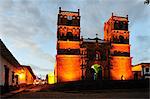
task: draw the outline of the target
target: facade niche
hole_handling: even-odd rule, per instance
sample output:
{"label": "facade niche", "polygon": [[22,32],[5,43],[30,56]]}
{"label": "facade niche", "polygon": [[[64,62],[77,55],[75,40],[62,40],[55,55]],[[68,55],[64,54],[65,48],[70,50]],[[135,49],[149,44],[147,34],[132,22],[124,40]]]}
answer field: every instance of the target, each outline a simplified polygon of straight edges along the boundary
{"label": "facade niche", "polygon": [[66,40],[66,35],[65,37],[64,33],[62,33],[61,38],[61,40]]}
{"label": "facade niche", "polygon": [[124,41],[125,41],[123,36],[120,35],[119,38],[120,43],[123,43],[124,45]]}
{"label": "facade niche", "polygon": [[106,61],[107,60],[106,53],[102,52],[104,53],[101,53],[101,60]]}
{"label": "facade niche", "polygon": [[123,21],[115,21],[114,24],[114,29],[117,30],[128,30],[128,23]]}
{"label": "facade niche", "polygon": [[73,40],[73,36],[72,32],[67,32],[67,36],[66,34],[67,38],[68,39],[70,40],[68,41],[72,41]]}
{"label": "facade niche", "polygon": [[112,36],[114,37],[112,39],[113,43],[118,43],[119,39],[118,41],[117,37]]}
{"label": "facade niche", "polygon": [[72,25],[72,20],[67,20],[67,24],[65,25],[70,26]]}

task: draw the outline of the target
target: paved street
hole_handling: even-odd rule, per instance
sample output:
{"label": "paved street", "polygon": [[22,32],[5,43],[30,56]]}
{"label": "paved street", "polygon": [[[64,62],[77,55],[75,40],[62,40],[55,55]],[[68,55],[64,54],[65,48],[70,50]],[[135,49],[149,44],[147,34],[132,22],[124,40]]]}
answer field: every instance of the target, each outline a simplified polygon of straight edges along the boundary
{"label": "paved street", "polygon": [[47,88],[47,85],[32,85],[24,87],[23,87],[17,90],[12,91],[8,93],[6,93],[2,95],[0,95],[0,98],[10,98],[16,95],[20,95],[26,93],[30,93],[42,90],[42,89]]}
{"label": "paved street", "polygon": [[[149,99],[149,89],[116,89],[100,90],[95,90],[79,91],[65,91],[63,92],[53,91],[46,89],[47,86],[38,86],[38,87],[30,89],[27,89],[20,93],[12,96],[8,98],[22,98],[20,99],[27,98],[51,98],[55,99],[53,98],[74,99],[88,99],[105,98],[115,98],[113,99],[120,98],[134,98]],[[40,89],[42,89],[40,88],[46,88],[44,89],[40,91],[37,91]]]}

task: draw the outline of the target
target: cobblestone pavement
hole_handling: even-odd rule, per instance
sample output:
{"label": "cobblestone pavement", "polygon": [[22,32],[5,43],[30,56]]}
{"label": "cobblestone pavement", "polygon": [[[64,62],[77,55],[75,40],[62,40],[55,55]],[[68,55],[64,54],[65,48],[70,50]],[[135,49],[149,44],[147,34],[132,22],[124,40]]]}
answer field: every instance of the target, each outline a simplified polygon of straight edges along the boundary
{"label": "cobblestone pavement", "polygon": [[23,99],[28,98],[40,98],[44,99],[42,98],[59,99],[57,98],[61,99],[63,98],[64,99],[91,99],[108,98],[114,99],[121,98],[129,98],[136,99],[134,98],[143,99],[149,99],[150,97],[149,93],[149,89],[110,89],[106,90],[94,90],[78,91],[68,91],[60,92],[56,91],[44,90],[36,92],[32,91],[22,92],[11,97],[9,98],[15,98],[13,99],[19,98]]}

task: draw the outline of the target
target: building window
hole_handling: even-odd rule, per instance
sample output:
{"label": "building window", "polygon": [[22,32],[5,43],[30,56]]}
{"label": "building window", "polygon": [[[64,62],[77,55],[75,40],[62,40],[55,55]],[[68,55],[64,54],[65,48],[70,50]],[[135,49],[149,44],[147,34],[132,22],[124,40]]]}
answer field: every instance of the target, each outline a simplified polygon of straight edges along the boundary
{"label": "building window", "polygon": [[69,20],[72,20],[72,16],[67,16],[68,21]]}
{"label": "building window", "polygon": [[14,72],[12,72],[12,83],[14,83],[14,79],[15,75],[14,77]]}
{"label": "building window", "polygon": [[96,59],[97,61],[99,56],[97,52],[96,54]]}
{"label": "building window", "polygon": [[96,58],[94,59],[98,60],[100,59],[100,57],[99,52],[96,52],[96,57],[95,55]]}
{"label": "building window", "polygon": [[149,68],[146,68],[146,72],[149,72]]}

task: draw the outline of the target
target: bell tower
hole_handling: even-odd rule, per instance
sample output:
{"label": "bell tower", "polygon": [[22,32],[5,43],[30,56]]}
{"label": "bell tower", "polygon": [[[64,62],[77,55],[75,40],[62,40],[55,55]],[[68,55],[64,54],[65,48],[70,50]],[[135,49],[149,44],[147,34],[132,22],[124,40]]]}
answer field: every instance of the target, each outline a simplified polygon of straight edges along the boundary
{"label": "bell tower", "polygon": [[112,15],[110,19],[106,22],[105,21],[104,28],[104,40],[105,40],[111,43],[110,55],[111,59],[110,64],[111,64],[110,69],[110,78],[113,80],[128,80],[133,78],[132,72],[131,69],[131,64],[130,49],[129,38],[130,34],[128,30],[128,14],[126,17],[114,16],[112,12]]}
{"label": "bell tower", "polygon": [[81,75],[80,58],[80,13],[78,8],[78,12],[66,11],[61,10],[61,6],[59,9],[59,10],[57,26],[57,53],[56,58],[57,64],[55,68],[55,75],[57,79],[57,82],[61,82],[74,81],[79,80],[81,79]]}

